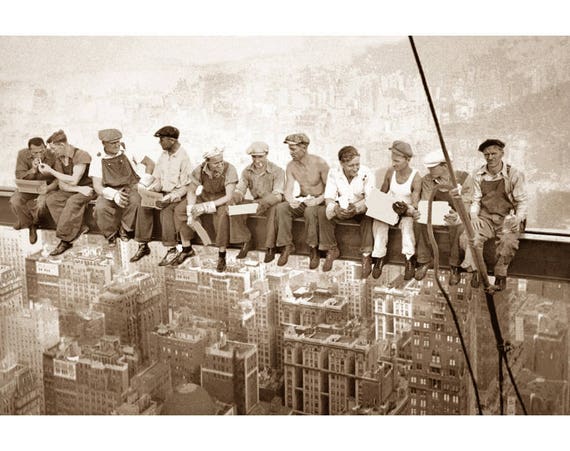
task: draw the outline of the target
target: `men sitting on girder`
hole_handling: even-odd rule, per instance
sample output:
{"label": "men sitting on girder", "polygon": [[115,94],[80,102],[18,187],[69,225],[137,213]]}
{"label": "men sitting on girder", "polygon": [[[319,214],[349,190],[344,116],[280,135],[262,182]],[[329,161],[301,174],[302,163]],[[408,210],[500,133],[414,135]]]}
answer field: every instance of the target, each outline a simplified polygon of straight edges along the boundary
{"label": "men sitting on girder", "polygon": [[72,242],[81,235],[89,231],[88,226],[83,223],[85,209],[90,200],[94,199],[95,195],[92,185],[92,179],[88,176],[91,157],[88,153],[69,144],[63,130],[59,130],[48,138],[47,142],[55,153],[56,157],[53,168],[44,163],[40,163],[39,170],[44,174],[52,174],[58,181],[58,189],[48,194],[46,201],[49,211],[57,225],[56,237],[60,239],[58,246],[49,254],[53,256],[60,255],[73,246]]}
{"label": "men sitting on girder", "polygon": [[[464,229],[449,191],[438,191],[433,201],[447,201],[450,208],[448,214],[444,217],[449,235],[450,251],[449,262],[450,268],[449,285],[457,285],[460,280],[461,265],[462,259],[460,244],[460,237]],[[424,156],[424,163],[429,173],[422,178],[422,184],[420,200],[428,200],[436,187],[443,184],[447,185],[451,184],[449,169],[442,150],[435,150]],[[418,280],[424,279],[429,268],[433,266],[433,255],[428,236],[427,225],[415,221],[414,226],[416,241],[416,251],[417,265],[414,278]],[[455,171],[456,179],[461,186],[461,198],[467,210],[469,209],[472,201],[473,182],[471,176],[465,171]],[[438,230],[438,226],[434,226],[434,230]]]}
{"label": "men sitting on girder", "polygon": [[[494,267],[495,285],[500,290],[504,290],[506,286],[507,269],[514,256],[519,245],[519,236],[525,227],[528,203],[524,174],[520,171],[503,161],[505,143],[498,139],[487,139],[479,146],[478,151],[482,153],[487,163],[474,172],[473,177],[474,186],[473,193],[473,200],[470,211],[471,220],[475,233],[475,246],[482,250],[485,242],[489,239],[494,238],[496,243],[496,255],[497,259]],[[472,272],[476,269],[471,252],[468,248],[463,266]],[[475,271],[470,284],[476,288],[479,284],[478,275]]]}
{"label": "men sitting on girder", "polygon": [[[276,205],[282,201],[285,184],[285,170],[268,160],[269,146],[263,142],[253,142],[246,151],[252,157],[252,164],[248,166],[242,171],[241,176],[232,197],[232,204],[238,204],[243,203],[247,190],[251,193],[254,202],[258,204],[256,215],[264,215],[267,219],[265,245],[266,252],[264,262],[268,263],[274,260],[275,256],[276,226]],[[238,259],[246,258],[248,251],[252,249],[251,233],[246,224],[248,215],[235,215],[230,217],[230,243],[242,243],[241,249],[237,256]]]}
{"label": "men sitting on girder", "polygon": [[372,271],[372,261],[371,254],[373,246],[372,225],[372,219],[364,214],[367,209],[365,202],[365,198],[374,186],[374,177],[368,168],[360,165],[360,154],[354,146],[345,146],[338,151],[339,167],[332,168],[328,173],[324,195],[326,205],[319,206],[318,211],[319,239],[319,249],[327,252],[322,268],[323,272],[330,271],[334,261],[340,254],[335,234],[335,227],[338,222],[344,220],[353,220],[359,224],[362,259],[362,269],[361,278],[366,279]]}
{"label": "men sitting on girder", "polygon": [[[172,266],[178,266],[195,253],[191,246],[191,241],[195,231],[193,224],[197,222],[201,224],[201,216],[205,214],[212,214],[215,232],[215,244],[218,248],[218,258],[216,270],[222,273],[226,268],[226,249],[229,244],[230,234],[227,207],[228,202],[232,199],[232,195],[238,182],[238,174],[234,166],[223,159],[223,149],[215,148],[203,154],[204,162],[192,171],[188,187],[186,200],[180,203],[175,209],[176,226],[182,240],[182,250],[173,261]],[[196,192],[201,185],[202,191],[198,197]]]}
{"label": "men sitting on girder", "polygon": [[40,185],[38,193],[28,192],[21,192],[18,188],[10,198],[10,207],[17,221],[14,227],[17,231],[24,228],[29,228],[29,240],[31,244],[37,243],[37,228],[41,218],[47,211],[46,204],[46,199],[47,193],[57,189],[57,180],[49,173],[45,174],[39,171],[39,167],[42,162],[52,167],[56,159],[53,151],[46,148],[44,141],[41,137],[33,137],[28,142],[28,147],[19,151],[17,157],[15,172],[16,179],[23,180],[27,180],[46,181],[46,186]]}
{"label": "men sitting on girder", "polygon": [[[285,201],[279,204],[276,211],[277,221],[277,234],[276,247],[283,247],[277,266],[284,266],[288,261],[289,255],[295,251],[292,233],[293,219],[304,216],[305,224],[305,240],[310,249],[309,269],[317,269],[320,260],[318,252],[318,206],[324,202],[324,191],[329,169],[329,165],[322,157],[308,153],[308,147],[310,140],[306,134],[302,133],[288,135],[283,142],[288,145],[292,159],[286,167],[286,182],[284,195]],[[300,196],[294,198],[293,194],[296,181],[300,187]]]}
{"label": "men sitting on girder", "polygon": [[98,131],[98,136],[103,146],[103,153],[99,152],[90,166],[90,176],[92,177],[94,189],[99,196],[94,209],[95,217],[98,227],[111,246],[115,245],[118,236],[124,241],[129,240],[134,231],[137,213],[141,200],[137,187],[140,178],[136,171],[136,165],[133,159],[122,146],[125,145],[121,143],[122,133],[116,129],[106,129]]}
{"label": "men sitting on girder", "polygon": [[[177,232],[175,225],[175,208],[182,203],[186,196],[187,186],[190,182],[190,176],[192,164],[188,154],[179,141],[179,130],[172,126],[164,126],[153,135],[159,139],[159,144],[163,150],[152,172],[152,181],[146,190],[161,193],[163,197],[156,203],[160,210],[161,236],[163,245],[167,248],[167,252],[158,266],[165,266],[171,264],[177,254],[176,247],[178,243]],[[141,206],[137,212],[135,232],[135,240],[140,243],[137,251],[129,261],[136,262],[151,252],[148,244],[152,239],[154,216],[154,208]]]}
{"label": "men sitting on girder", "polygon": [[[392,166],[387,170],[380,191],[390,193],[396,200],[393,208],[400,216],[399,226],[402,236],[402,253],[405,257],[405,268],[404,279],[409,280],[414,276],[415,262],[415,240],[413,224],[417,210],[421,187],[421,177],[418,171],[410,167],[410,161],[413,156],[411,145],[402,141],[394,141],[389,149],[391,153]],[[383,221],[373,220],[374,249],[372,253],[373,265],[372,278],[379,278],[382,272],[384,258],[387,252],[389,225]]]}

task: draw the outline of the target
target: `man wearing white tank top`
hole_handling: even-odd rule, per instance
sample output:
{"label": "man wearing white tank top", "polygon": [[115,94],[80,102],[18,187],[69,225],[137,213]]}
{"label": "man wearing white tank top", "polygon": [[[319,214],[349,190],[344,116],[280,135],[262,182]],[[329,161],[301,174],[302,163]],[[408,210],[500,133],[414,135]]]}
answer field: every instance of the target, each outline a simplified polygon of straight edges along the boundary
{"label": "man wearing white tank top", "polygon": [[[413,154],[411,146],[407,143],[402,141],[394,141],[389,150],[391,150],[392,167],[387,170],[380,191],[393,195],[398,202],[393,207],[401,216],[399,224],[402,236],[402,253],[405,257],[405,270],[404,279],[409,280],[413,278],[415,269],[414,257],[415,251],[415,240],[413,222],[417,210],[421,187],[421,177],[416,169],[412,169],[409,164]],[[387,249],[389,225],[381,221],[375,220],[373,224],[374,248],[372,253],[373,265],[372,277],[379,278],[382,272],[383,262]]]}

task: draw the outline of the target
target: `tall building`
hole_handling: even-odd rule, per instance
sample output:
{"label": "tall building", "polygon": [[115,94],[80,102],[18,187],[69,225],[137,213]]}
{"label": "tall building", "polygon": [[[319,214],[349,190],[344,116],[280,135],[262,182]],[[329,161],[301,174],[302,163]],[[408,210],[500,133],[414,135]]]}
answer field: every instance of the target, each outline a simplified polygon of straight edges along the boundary
{"label": "tall building", "polygon": [[[466,367],[459,338],[449,309],[434,280],[433,272],[430,270],[421,285],[419,294],[414,298],[413,305],[412,342],[411,346],[412,358],[412,365],[409,378],[410,402],[410,415],[457,414],[468,414],[468,403],[466,386]],[[463,336],[467,337],[465,326],[467,311],[464,279],[459,285],[447,287],[453,305],[463,329]],[[441,282],[445,287],[447,274],[443,271],[439,273]]]}
{"label": "tall building", "polygon": [[95,346],[83,349],[78,346],[76,342],[64,341],[47,350],[43,355],[46,414],[51,415],[104,415],[109,414],[127,400],[127,393],[129,386],[129,365],[121,348],[119,337],[106,336]]}
{"label": "tall building", "polygon": [[151,360],[162,362],[169,365],[171,372],[174,387],[185,382],[192,382],[198,384],[200,380],[200,367],[204,361],[207,347],[216,342],[223,329],[223,324],[218,321],[192,315],[187,308],[174,314],[174,319],[167,325],[158,325],[150,335]]}
{"label": "tall building", "polygon": [[60,335],[73,338],[81,345],[86,344],[95,344],[105,333],[105,314],[92,310],[82,311],[72,311],[66,310],[59,312],[59,319]]}
{"label": "tall building", "polygon": [[114,269],[114,263],[112,257],[102,253],[102,248],[89,247],[85,248],[73,249],[55,259],[51,257],[44,251],[36,253],[26,258],[26,280],[28,288],[28,295],[31,302],[38,302],[42,300],[50,300],[53,305],[61,310],[67,310],[76,311],[89,309],[91,301],[97,297],[105,285],[111,282]]}
{"label": "tall building", "polygon": [[41,414],[42,398],[41,382],[28,367],[18,364],[14,364],[10,366],[0,366],[0,415],[37,415]]}
{"label": "tall building", "polygon": [[[369,403],[371,387],[377,387],[378,379],[371,376],[376,370],[377,353],[376,348],[359,338],[334,333],[314,327],[290,326],[285,329],[284,338],[284,359],[285,405],[293,409],[294,413],[328,415],[347,413],[350,408]],[[362,383],[369,382],[368,386]]]}
{"label": "tall building", "polygon": [[259,400],[258,385],[258,375],[257,350],[255,345],[226,340],[222,335],[220,341],[207,348],[205,361],[201,368],[201,385],[210,394],[225,403],[236,405],[236,414],[241,415],[249,414]]}
{"label": "tall building", "polygon": [[104,314],[105,320],[105,330],[107,334],[119,336],[122,343],[137,346],[141,353],[143,360],[148,360],[150,353],[149,333],[166,318],[166,308],[160,303],[161,297],[158,288],[149,274],[139,273],[134,273],[126,276],[119,276],[111,283],[106,285],[93,304],[93,310]]}
{"label": "tall building", "polygon": [[22,277],[17,274],[15,270],[8,266],[0,264],[0,308],[17,308],[23,306],[23,294]]}
{"label": "tall building", "polygon": [[[30,308],[18,308],[4,314],[0,318],[4,340],[3,345],[6,350],[6,362],[17,362],[29,367],[38,381],[43,381],[43,374],[42,355],[45,350],[55,345],[59,340],[58,311],[51,306],[42,304],[37,304]],[[43,400],[43,391],[41,391]]]}

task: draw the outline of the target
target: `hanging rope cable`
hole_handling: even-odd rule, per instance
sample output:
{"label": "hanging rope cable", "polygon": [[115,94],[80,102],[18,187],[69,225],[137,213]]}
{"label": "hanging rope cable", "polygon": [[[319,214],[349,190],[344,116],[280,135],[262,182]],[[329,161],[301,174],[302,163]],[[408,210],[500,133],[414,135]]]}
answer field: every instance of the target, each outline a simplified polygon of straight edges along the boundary
{"label": "hanging rope cable", "polygon": [[[475,247],[475,233],[464,204],[459,196],[456,193],[452,198],[455,208],[465,228],[465,232],[468,238],[468,244],[473,255],[479,276],[483,283],[486,300],[489,313],[499,355],[499,377],[501,386],[499,392],[501,408],[501,414],[503,413],[502,370],[502,362],[504,361],[508,371],[509,377],[525,415],[527,412],[521,396],[509,366],[507,357],[505,344],[501,332],[493,297],[496,287],[490,284],[487,274],[486,268],[481,249]],[[458,186],[452,164],[445,143],[443,136],[420,59],[412,36],[409,36],[409,40],[420,75],[429,106],[435,125],[442,150],[449,170],[452,186]],[[435,240],[432,227],[430,239],[433,238],[432,247]],[[431,226],[431,216],[428,220],[428,232]],[[470,373],[472,377],[472,382],[476,388],[476,383],[474,376]],[[428,207],[428,216],[431,209],[431,198]],[[434,256],[438,253],[436,244],[434,251]],[[445,292],[438,281],[441,292]]]}
{"label": "hanging rope cable", "polygon": [[469,357],[464,339],[456,313],[448,294],[443,287],[439,279],[439,249],[434,235],[432,221],[432,203],[438,191],[448,190],[452,188],[448,185],[442,185],[444,184],[435,187],[430,196],[428,203],[428,216],[427,220],[428,236],[432,247],[434,258],[434,278],[442,294],[445,299],[451,313],[459,338],[472,383],[476,400],[477,407],[479,416],[483,414],[480,399],[478,387]]}

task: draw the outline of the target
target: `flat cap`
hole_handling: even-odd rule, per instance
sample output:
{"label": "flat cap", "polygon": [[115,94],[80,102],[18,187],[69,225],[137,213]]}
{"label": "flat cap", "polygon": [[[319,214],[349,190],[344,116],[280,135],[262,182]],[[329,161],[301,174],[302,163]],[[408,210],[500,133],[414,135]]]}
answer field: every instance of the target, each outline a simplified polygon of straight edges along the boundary
{"label": "flat cap", "polygon": [[500,140],[496,139],[488,139],[481,143],[478,149],[478,151],[483,152],[487,147],[496,146],[502,149],[504,149],[505,145],[505,143]]}
{"label": "flat cap", "polygon": [[224,149],[222,148],[214,147],[214,148],[203,153],[203,158],[206,159],[214,158],[219,156],[223,156],[223,153]]}
{"label": "flat cap", "polygon": [[291,134],[286,137],[284,141],[285,144],[305,144],[309,145],[310,141],[309,137],[304,133],[294,133],[296,134]]}
{"label": "flat cap", "polygon": [[167,137],[171,138],[178,139],[179,135],[179,131],[176,127],[170,126],[165,126],[161,128],[156,132],[155,131],[154,137]]}
{"label": "flat cap", "polygon": [[117,129],[103,129],[105,130],[100,130],[98,133],[98,138],[103,142],[110,142],[118,140],[122,138],[122,132]]}
{"label": "flat cap", "polygon": [[54,143],[54,144],[63,142],[67,142],[67,138],[66,135],[63,130],[60,129],[52,134],[47,140],[47,143]]}
{"label": "flat cap", "polygon": [[389,149],[397,153],[406,157],[410,158],[413,156],[413,152],[411,147],[408,143],[401,141],[397,140],[395,141],[394,141]]}
{"label": "flat cap", "polygon": [[[437,149],[430,152],[424,156],[423,161],[424,165],[428,168],[432,168],[437,166],[442,163],[446,163],[445,157],[441,149]],[[450,159],[452,159],[451,154],[449,154]]]}
{"label": "flat cap", "polygon": [[249,155],[264,155],[268,153],[269,151],[269,146],[265,142],[261,142],[257,141],[259,142],[254,142],[247,148],[246,153]]}

